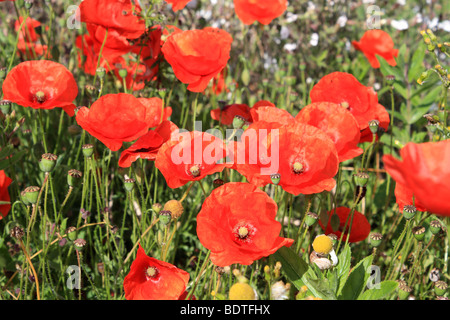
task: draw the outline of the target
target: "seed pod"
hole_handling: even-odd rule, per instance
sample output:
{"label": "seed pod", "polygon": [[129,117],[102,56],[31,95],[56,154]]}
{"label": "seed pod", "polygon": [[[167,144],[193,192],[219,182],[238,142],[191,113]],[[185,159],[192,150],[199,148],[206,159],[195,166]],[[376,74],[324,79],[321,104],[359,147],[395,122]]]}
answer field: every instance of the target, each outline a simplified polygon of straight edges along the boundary
{"label": "seed pod", "polygon": [[72,169],[68,171],[67,180],[69,187],[77,187],[81,185],[82,179],[82,172],[74,169]]}
{"label": "seed pod", "polygon": [[405,205],[403,209],[403,217],[408,220],[412,219],[415,215],[417,210],[416,211],[416,207],[412,205]]}
{"label": "seed pod", "polygon": [[164,206],[163,210],[166,210],[171,212],[171,215],[172,219],[176,219],[180,218],[184,211],[184,209],[180,201],[176,200],[169,200]]}
{"label": "seed pod", "polygon": [[94,150],[94,146],[91,144],[86,144],[82,146],[82,151],[84,156],[88,158],[91,158],[93,154]]}
{"label": "seed pod", "polygon": [[125,179],[124,184],[125,189],[127,192],[131,192],[134,188],[135,183],[135,179],[131,178],[127,178],[129,179]]}
{"label": "seed pod", "polygon": [[399,281],[398,294],[399,300],[406,300],[409,296],[412,291],[412,288],[407,285],[405,281]]}
{"label": "seed pod", "polygon": [[370,236],[370,243],[373,247],[377,247],[381,244],[383,236],[379,233],[372,233]]}
{"label": "seed pod", "polygon": [[26,200],[29,203],[33,205],[36,204],[38,199],[40,188],[36,186],[29,186],[31,187],[27,187],[23,192],[23,196]]}
{"label": "seed pod", "polygon": [[43,154],[41,159],[39,162],[39,166],[41,170],[42,171],[46,173],[51,172],[55,166],[58,157],[55,155],[50,153],[46,153],[44,154]]}
{"label": "seed pod", "polygon": [[280,181],[281,177],[281,175],[277,173],[278,174],[273,174],[270,176],[271,180],[274,185],[278,185]]}
{"label": "seed pod", "polygon": [[446,282],[440,280],[435,282],[435,294],[438,296],[443,296],[447,292],[448,286]]}
{"label": "seed pod", "polygon": [[319,216],[315,213],[311,212],[306,213],[305,224],[309,227],[313,226],[318,220]]}
{"label": "seed pod", "polygon": [[172,214],[171,213],[170,211],[166,210],[162,210],[159,215],[160,223],[164,226],[166,226],[170,223]]}
{"label": "seed pod", "polygon": [[14,226],[10,231],[10,236],[13,238],[20,240],[25,234],[24,229],[18,226]]}
{"label": "seed pod", "polygon": [[422,226],[417,226],[412,229],[412,233],[413,232],[415,238],[419,241],[422,241],[424,238],[426,230],[426,228]]}
{"label": "seed pod", "polygon": [[84,248],[86,244],[86,240],[79,238],[80,239],[76,239],[74,242],[75,249],[79,251],[83,250],[83,248]]}
{"label": "seed pod", "polygon": [[430,231],[433,233],[431,234],[437,235],[441,230],[441,223],[437,220],[432,220],[430,223]]}
{"label": "seed pod", "polygon": [[370,175],[366,172],[360,172],[353,175],[354,177],[355,184],[359,187],[363,187],[367,185],[368,179],[369,181]]}

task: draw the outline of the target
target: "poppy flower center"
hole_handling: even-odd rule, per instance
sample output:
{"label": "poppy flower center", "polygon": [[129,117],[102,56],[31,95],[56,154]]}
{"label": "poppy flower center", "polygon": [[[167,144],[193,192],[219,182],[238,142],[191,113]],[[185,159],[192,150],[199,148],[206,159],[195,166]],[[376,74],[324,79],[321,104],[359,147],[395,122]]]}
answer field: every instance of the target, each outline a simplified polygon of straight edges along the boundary
{"label": "poppy flower center", "polygon": [[148,267],[145,273],[147,280],[151,279],[155,279],[159,274],[159,270],[155,267],[153,266],[149,266],[151,267]]}
{"label": "poppy flower center", "polygon": [[300,174],[304,172],[304,168],[303,164],[299,162],[296,162],[294,163],[292,168],[294,173],[296,174]]}
{"label": "poppy flower center", "polygon": [[345,101],[343,101],[342,103],[341,101],[341,106],[347,109],[349,108],[349,103]]}
{"label": "poppy flower center", "polygon": [[241,242],[250,242],[252,237],[255,234],[256,228],[250,224],[246,223],[245,224],[241,223],[238,223],[233,229],[233,234],[235,238],[235,239]]}
{"label": "poppy flower center", "polygon": [[189,170],[191,174],[195,177],[201,176],[200,175],[200,166],[196,165],[193,165]]}
{"label": "poppy flower center", "polygon": [[46,100],[46,96],[44,92],[43,91],[39,91],[35,93],[35,97],[36,99],[39,103],[42,103]]}

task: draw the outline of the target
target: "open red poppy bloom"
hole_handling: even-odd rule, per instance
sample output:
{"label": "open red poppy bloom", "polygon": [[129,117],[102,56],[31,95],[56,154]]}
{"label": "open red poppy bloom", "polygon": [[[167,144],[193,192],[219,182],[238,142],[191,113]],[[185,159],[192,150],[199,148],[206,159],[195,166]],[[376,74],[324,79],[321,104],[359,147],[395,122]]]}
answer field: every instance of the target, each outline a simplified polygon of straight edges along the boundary
{"label": "open red poppy bloom", "polygon": [[[8,189],[9,185],[12,183],[12,179],[6,176],[4,170],[0,170],[0,201],[9,202],[10,202],[10,197]],[[0,220],[5,217],[9,212],[11,208],[11,204],[2,204],[4,205],[0,205]]]}
{"label": "open red poppy bloom", "polygon": [[[385,107],[378,103],[375,109],[375,118],[372,120],[377,120],[379,121],[379,125],[378,132],[376,139],[379,139],[380,134],[380,131],[384,133],[388,130],[390,122],[390,116]],[[367,128],[361,131],[361,136],[360,143],[367,142],[371,142],[373,139],[373,134],[370,129],[371,128]]]}
{"label": "open red poppy bloom", "polygon": [[184,8],[191,0],[165,0],[167,3],[172,4],[172,10],[175,12]]}
{"label": "open red poppy bloom", "polygon": [[323,77],[313,88],[310,93],[311,102],[332,102],[340,105],[350,111],[356,119],[359,125],[361,130],[368,128],[369,121],[376,119],[378,100],[376,92],[372,88],[362,85],[352,74],[341,72],[333,72]]}
{"label": "open red poppy bloom", "polygon": [[146,134],[141,137],[131,146],[127,149],[122,152],[118,163],[120,167],[130,167],[132,162],[133,162],[140,158],[154,161],[159,150],[163,143],[164,143],[170,139],[172,135],[177,133],[178,127],[172,122],[167,120],[161,123],[155,130],[151,130]]}
{"label": "open red poppy bloom", "polygon": [[[19,35],[17,47],[20,53],[22,53],[28,59],[36,59],[41,56],[47,54],[47,46],[39,43],[40,37],[36,31],[36,28],[40,28],[41,24],[40,22],[29,17],[28,17],[22,27],[21,31]],[[25,18],[21,17],[17,21],[16,19],[14,27],[16,32],[18,32]]]}
{"label": "open red poppy bloom", "polygon": [[227,183],[213,190],[209,197],[205,199],[200,212],[197,217],[197,234],[202,245],[211,251],[210,257],[213,264],[223,267],[237,263],[245,265],[250,265],[255,261],[272,254],[283,246],[290,247],[295,240],[280,237],[281,224],[275,218],[277,211],[277,204],[264,192],[253,185],[246,183]]}
{"label": "open red poppy bloom", "polygon": [[266,104],[265,101],[260,101],[251,108],[250,113],[251,113],[253,122],[262,121],[267,122],[271,122],[276,123],[282,125],[288,124],[296,119],[287,111],[283,109],[278,108],[274,105],[272,103]]}
{"label": "open red poppy bloom", "polygon": [[[350,230],[351,216],[351,209],[346,207],[339,207],[334,210],[328,212],[328,221],[330,220],[331,216],[334,212],[339,216],[340,224],[338,230],[333,230],[331,225],[329,222],[326,227],[319,219],[319,224],[326,234],[335,234],[339,240],[344,231],[343,241],[346,241],[348,235],[350,232],[349,241],[350,243],[359,242],[365,240],[368,236],[370,234],[371,228],[370,224],[365,216],[361,213],[355,210],[354,209],[353,216],[353,220],[352,225]],[[344,229],[348,218],[347,226],[345,230]]]}
{"label": "open red poppy bloom", "polygon": [[399,207],[400,212],[403,212],[403,209],[405,205],[414,205],[418,211],[422,211],[423,212],[428,210],[424,207],[422,205],[415,197],[411,189],[406,186],[402,184],[397,182],[396,184],[394,193],[396,198],[396,201]]}
{"label": "open red poppy bloom", "polygon": [[286,11],[288,2],[287,0],[234,0],[235,11],[237,16],[244,24],[249,25],[257,21],[265,25],[269,24],[271,21],[280,16]]}
{"label": "open red poppy bloom", "polygon": [[202,180],[205,176],[222,171],[225,168],[224,159],[223,163],[218,163],[227,156],[228,152],[226,146],[222,140],[209,133],[195,131],[190,132],[181,132],[175,135],[161,146],[156,157],[155,165],[165,177],[167,183],[170,188],[177,188],[182,186],[191,181]]}
{"label": "open red poppy bloom", "polygon": [[108,94],[103,96],[93,103],[90,108],[83,107],[77,112],[76,119],[77,123],[85,130],[102,142],[112,151],[116,151],[120,149],[123,142],[130,142],[135,140],[147,133],[149,128],[157,126],[161,121],[166,119],[161,117],[162,107],[162,100],[158,98],[136,98],[129,94],[120,93],[118,94]]}
{"label": "open red poppy bloom", "polygon": [[447,163],[450,163],[450,139],[438,142],[414,143],[408,143],[400,151],[402,160],[398,160],[390,155],[384,155],[383,160],[387,172],[396,182],[408,187],[414,195],[416,199],[428,212],[443,216],[450,216],[450,203],[448,200],[450,193],[450,168]]}
{"label": "open red poppy bloom", "polygon": [[63,108],[70,117],[74,115],[75,106],[73,103],[78,94],[78,89],[77,84],[71,72],[64,65],[51,61],[43,60],[33,61],[21,62],[9,72],[3,83],[3,88],[4,98],[24,107],[30,107],[34,109],[46,109]]}
{"label": "open red poppy bloom", "polygon": [[276,174],[280,175],[279,185],[287,192],[295,195],[319,193],[325,190],[329,191],[337,184],[333,178],[338,170],[339,160],[335,145],[325,132],[312,126],[294,120],[287,125],[282,125],[274,122],[270,123],[259,121],[249,126],[242,135],[241,142],[237,142],[237,150],[234,156],[235,169],[247,178],[249,182],[260,187],[272,183],[272,175]]}
{"label": "open red poppy bloom", "polygon": [[105,28],[115,30],[120,34],[130,39],[135,39],[141,36],[145,31],[145,22],[141,15],[141,9],[139,4],[130,0],[83,0],[80,5],[80,17],[82,22],[90,23],[102,26]]}
{"label": "open red poppy bloom", "polygon": [[358,123],[352,114],[346,109],[334,103],[328,102],[319,102],[317,103],[313,103],[303,108],[297,115],[295,119],[300,122],[308,124],[320,129],[329,135],[335,144],[338,153],[340,163],[341,162],[354,158],[362,154],[363,150],[356,145],[360,142],[360,137],[361,135]]}
{"label": "open red poppy bloom", "polygon": [[132,264],[129,272],[125,278],[123,283],[126,300],[178,300],[184,293],[190,277],[188,273],[169,263],[155,259],[146,255],[144,249],[139,245],[136,258]]}
{"label": "open red poppy bloom", "polygon": [[166,40],[162,48],[162,51],[167,62],[171,65],[176,77],[182,82],[188,84],[187,89],[193,92],[203,92],[206,88],[211,80],[225,68],[230,56],[231,44],[233,40],[230,34],[223,30],[216,28],[207,27],[201,30],[191,30],[172,33]]}
{"label": "open red poppy bloom", "polygon": [[377,55],[385,59],[388,64],[392,66],[396,66],[396,62],[394,58],[398,56],[399,49],[394,49],[394,43],[392,39],[389,34],[382,30],[378,29],[373,29],[371,30],[367,30],[359,41],[352,41],[353,46],[358,50],[363,52],[366,57],[373,68],[380,68],[380,64],[376,56]]}

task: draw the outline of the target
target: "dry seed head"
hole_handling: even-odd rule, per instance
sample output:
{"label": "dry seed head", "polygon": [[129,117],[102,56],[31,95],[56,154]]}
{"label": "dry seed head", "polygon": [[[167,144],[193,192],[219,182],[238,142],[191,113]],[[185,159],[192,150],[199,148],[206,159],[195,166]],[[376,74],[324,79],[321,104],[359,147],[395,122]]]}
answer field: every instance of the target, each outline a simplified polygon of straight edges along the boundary
{"label": "dry seed head", "polygon": [[173,219],[177,219],[180,218],[184,211],[184,209],[180,201],[176,200],[171,200],[165,203],[163,210],[166,210],[171,212],[171,216]]}
{"label": "dry seed head", "polygon": [[14,226],[10,231],[10,236],[16,239],[20,240],[25,234],[24,230],[20,227],[18,226]]}

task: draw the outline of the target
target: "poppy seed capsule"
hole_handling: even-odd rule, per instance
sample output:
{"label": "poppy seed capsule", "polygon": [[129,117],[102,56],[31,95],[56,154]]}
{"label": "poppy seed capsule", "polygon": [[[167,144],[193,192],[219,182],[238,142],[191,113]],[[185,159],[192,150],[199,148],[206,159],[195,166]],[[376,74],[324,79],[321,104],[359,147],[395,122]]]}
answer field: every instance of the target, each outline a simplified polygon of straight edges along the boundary
{"label": "poppy seed capsule", "polygon": [[395,76],[393,75],[387,75],[386,78],[387,84],[391,86],[393,85],[395,80]]}
{"label": "poppy seed capsule", "polygon": [[105,77],[106,73],[106,69],[104,67],[100,67],[96,69],[96,73],[99,78],[102,79]]}
{"label": "poppy seed capsule", "polygon": [[403,217],[408,220],[412,219],[415,215],[417,210],[415,206],[411,205],[405,205],[403,209]]}
{"label": "poppy seed capsule", "polygon": [[312,212],[309,212],[306,214],[305,223],[308,227],[314,226],[313,225],[318,221],[318,217],[319,218],[317,214]]}
{"label": "poppy seed capsule", "polygon": [[241,129],[245,123],[246,122],[244,118],[242,116],[236,115],[233,119],[232,124],[234,129]]}
{"label": "poppy seed capsule", "polygon": [[86,144],[82,146],[82,151],[84,156],[88,158],[92,157],[94,150],[94,146],[91,144]]}
{"label": "poppy seed capsule", "polygon": [[33,205],[36,204],[38,199],[40,188],[36,186],[29,186],[31,187],[27,187],[24,191],[23,190],[24,196],[29,203]]}
{"label": "poppy seed capsule", "polygon": [[367,124],[369,124],[369,128],[370,130],[373,134],[377,134],[378,133],[378,129],[380,124],[380,121],[378,120],[372,120]]}
{"label": "poppy seed capsule", "polygon": [[35,0],[25,0],[24,3],[25,8],[28,10],[29,10],[33,7],[34,1]]}
{"label": "poppy seed capsule", "polygon": [[128,74],[128,71],[125,69],[120,69],[119,72],[118,71],[120,77],[122,78],[126,78]]}
{"label": "poppy seed capsule", "polygon": [[383,236],[379,233],[372,233],[370,236],[370,243],[373,247],[377,247],[381,244]]}
{"label": "poppy seed capsule", "polygon": [[55,166],[58,158],[56,155],[50,153],[46,153],[44,154],[43,154],[41,159],[39,162],[39,166],[41,170],[42,171],[46,173],[51,172]]}
{"label": "poppy seed capsule", "polygon": [[438,296],[442,296],[447,292],[448,286],[446,282],[440,280],[435,282],[435,294]]}
{"label": "poppy seed capsule", "polygon": [[164,210],[160,212],[159,217],[161,224],[164,226],[168,225],[170,223],[172,214],[171,213],[171,212],[167,210]]}
{"label": "poppy seed capsule", "polygon": [[80,239],[76,239],[74,242],[75,249],[79,251],[83,250],[83,248],[84,248],[86,244],[86,240],[79,238]]}
{"label": "poppy seed capsule", "polygon": [[67,231],[66,232],[68,236],[69,240],[74,241],[76,238],[76,231],[77,231],[76,227],[70,226],[72,227],[67,228]]}
{"label": "poppy seed capsule", "polygon": [[399,281],[398,292],[398,296],[400,300],[406,300],[409,296],[412,291],[412,288],[407,285],[405,281]]}
{"label": "poppy seed capsule", "polygon": [[433,235],[437,235],[441,230],[441,223],[437,220],[432,220],[430,223],[430,231],[431,231]]}
{"label": "poppy seed capsule", "polygon": [[11,101],[7,100],[1,100],[0,103],[0,108],[1,112],[5,115],[9,114],[11,107]]}
{"label": "poppy seed capsule", "polygon": [[270,177],[272,182],[274,185],[278,185],[281,179],[281,175],[279,174],[272,174]]}
{"label": "poppy seed capsule", "polygon": [[353,175],[354,177],[355,184],[360,187],[362,187],[366,186],[370,177],[370,175],[366,172],[360,172]]}
{"label": "poppy seed capsule", "polygon": [[25,190],[23,191],[21,191],[20,197],[22,202],[27,206],[29,206],[31,204],[28,200],[26,196],[26,194]]}
{"label": "poppy seed capsule", "polygon": [[131,192],[134,189],[135,179],[131,178],[127,178],[129,179],[125,179],[124,184],[125,189],[127,192]]}
{"label": "poppy seed capsule", "polygon": [[412,233],[413,232],[415,238],[419,241],[422,241],[424,238],[426,230],[426,228],[422,226],[417,226],[412,229]]}
{"label": "poppy seed capsule", "polygon": [[74,188],[72,187],[77,187],[81,184],[82,172],[75,169],[72,169],[68,171],[67,180],[69,187]]}
{"label": "poppy seed capsule", "polygon": [[171,200],[165,203],[163,210],[171,211],[171,215],[172,219],[176,219],[180,218],[184,211],[184,209],[180,201],[176,200]]}

